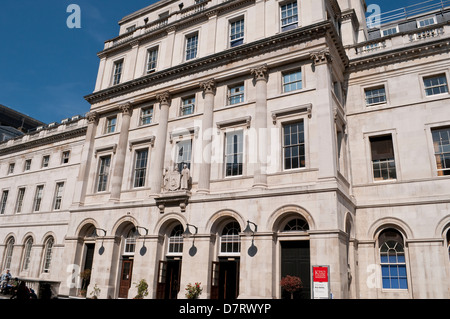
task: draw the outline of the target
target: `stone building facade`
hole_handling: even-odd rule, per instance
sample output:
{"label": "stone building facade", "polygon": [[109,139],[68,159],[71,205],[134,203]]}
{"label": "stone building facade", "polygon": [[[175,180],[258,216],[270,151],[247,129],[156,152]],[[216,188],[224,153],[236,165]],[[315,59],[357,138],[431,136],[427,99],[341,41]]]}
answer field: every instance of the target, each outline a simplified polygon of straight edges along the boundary
{"label": "stone building facade", "polygon": [[[271,0],[187,1],[163,0],[121,19],[119,36],[105,43],[105,49],[98,53],[100,63],[95,91],[84,98],[91,103],[91,111],[72,128],[61,131],[61,139],[44,139],[23,152],[19,146],[30,141],[16,140],[0,145],[2,189],[11,190],[0,231],[2,266],[19,273],[24,261],[45,264],[46,239],[51,235],[57,243],[52,253],[50,272],[38,266],[22,277],[59,281],[58,295],[77,297],[86,287],[88,295],[96,289],[101,298],[132,298],[137,294],[136,283],[144,278],[149,284],[149,298],[183,298],[187,283],[201,282],[204,288],[203,298],[282,298],[286,296],[279,283],[286,274],[300,276],[304,288],[295,297],[310,298],[312,289],[311,266],[328,265],[332,298],[446,298],[450,297],[449,227],[449,125],[448,105],[449,53],[449,12],[444,8],[404,20],[416,24],[400,31],[399,22],[370,31],[366,29],[364,0],[280,1]],[[31,182],[36,189],[47,174],[39,169],[31,174],[22,171],[14,180],[7,173],[9,163],[26,159],[29,154],[41,154],[44,147],[56,155],[70,145],[72,165],[50,167],[52,186],[64,178],[68,200],[60,211],[36,212],[29,208],[20,212],[11,208],[18,201],[20,189]],[[76,275],[89,269],[89,280],[78,280]],[[79,129],[81,134],[68,134]]]}

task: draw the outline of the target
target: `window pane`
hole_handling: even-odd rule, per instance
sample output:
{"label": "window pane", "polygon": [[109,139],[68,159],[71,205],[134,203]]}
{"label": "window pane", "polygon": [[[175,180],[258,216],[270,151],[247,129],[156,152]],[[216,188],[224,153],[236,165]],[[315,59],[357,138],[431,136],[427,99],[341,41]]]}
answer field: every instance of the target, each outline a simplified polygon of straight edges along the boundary
{"label": "window pane", "polygon": [[305,167],[305,158],[304,135],[304,130],[303,121],[300,122],[284,125],[283,129],[284,131],[284,169],[291,169],[296,168]]}

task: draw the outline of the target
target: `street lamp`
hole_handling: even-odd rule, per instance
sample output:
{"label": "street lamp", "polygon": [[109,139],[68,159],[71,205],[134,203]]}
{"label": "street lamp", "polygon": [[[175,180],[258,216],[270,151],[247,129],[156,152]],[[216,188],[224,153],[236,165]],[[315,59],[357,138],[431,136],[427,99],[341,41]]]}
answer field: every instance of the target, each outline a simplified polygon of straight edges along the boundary
{"label": "street lamp", "polygon": [[[185,238],[189,238],[196,235],[198,232],[198,228],[195,226],[190,224],[186,224],[186,229],[182,235]],[[195,228],[195,232],[193,235],[189,229],[190,226],[194,228]]]}
{"label": "street lamp", "polygon": [[139,236],[145,236],[140,234],[142,233],[139,232],[139,229],[143,229],[145,231],[145,235],[148,235],[148,229],[144,227],[140,226],[135,226],[136,232]]}
{"label": "street lamp", "polygon": [[[247,225],[243,232],[246,237],[254,236],[255,232],[257,232],[257,225],[255,223],[248,220],[247,223]],[[250,225],[251,223],[254,227],[254,230],[251,229]]]}

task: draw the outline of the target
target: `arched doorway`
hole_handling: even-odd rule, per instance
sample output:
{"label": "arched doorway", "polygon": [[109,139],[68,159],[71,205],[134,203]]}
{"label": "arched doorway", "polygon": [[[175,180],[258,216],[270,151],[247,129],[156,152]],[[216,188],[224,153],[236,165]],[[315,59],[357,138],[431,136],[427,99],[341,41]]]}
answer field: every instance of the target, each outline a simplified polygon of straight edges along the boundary
{"label": "arched doorway", "polygon": [[236,299],[239,295],[240,262],[241,241],[240,236],[241,228],[239,223],[233,219],[226,219],[217,229],[217,234],[219,238],[218,247],[217,260],[212,262],[211,279],[211,299]]}
{"label": "arched doorway", "polygon": [[176,222],[167,227],[167,232],[165,235],[164,257],[159,261],[158,270],[158,277],[156,299],[176,299],[180,290],[182,259],[184,245],[183,242],[183,235],[184,229],[180,222]]}
{"label": "arched doorway", "polygon": [[133,224],[129,223],[123,230],[122,243],[123,241],[122,248],[120,274],[119,287],[118,298],[128,298],[128,293],[131,286],[132,280],[132,275],[134,259],[134,255],[136,248],[136,240],[139,234]]}

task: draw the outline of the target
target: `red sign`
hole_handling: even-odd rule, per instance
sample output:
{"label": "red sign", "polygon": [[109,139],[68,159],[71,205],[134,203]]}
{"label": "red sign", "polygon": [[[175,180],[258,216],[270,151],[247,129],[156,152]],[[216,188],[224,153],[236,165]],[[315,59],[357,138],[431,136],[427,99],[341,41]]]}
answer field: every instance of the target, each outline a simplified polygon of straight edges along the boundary
{"label": "red sign", "polygon": [[313,281],[316,282],[328,282],[328,268],[326,267],[314,267],[313,270]]}

